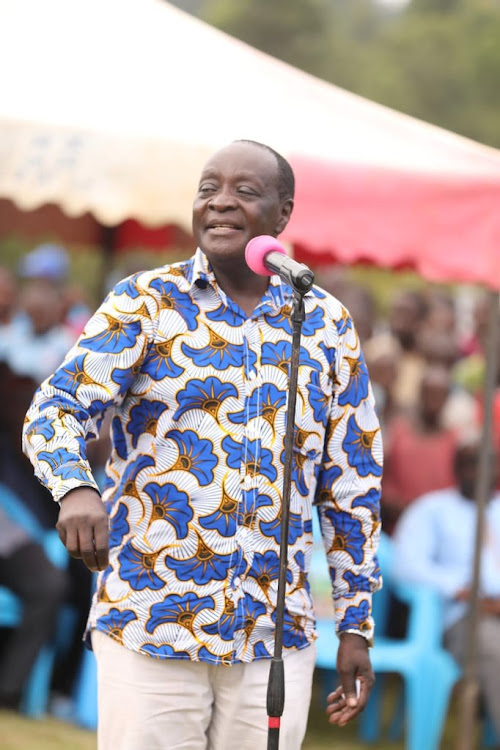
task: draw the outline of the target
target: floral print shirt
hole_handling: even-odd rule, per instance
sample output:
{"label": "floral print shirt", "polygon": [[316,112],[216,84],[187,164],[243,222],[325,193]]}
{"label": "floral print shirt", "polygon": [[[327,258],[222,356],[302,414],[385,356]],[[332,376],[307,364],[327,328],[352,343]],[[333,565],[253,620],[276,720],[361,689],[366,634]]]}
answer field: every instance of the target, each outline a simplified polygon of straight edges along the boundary
{"label": "floral print shirt", "polygon": [[[37,391],[26,419],[23,443],[38,476],[59,502],[71,488],[96,485],[86,458],[86,440],[96,437],[104,411],[112,410],[112,450],[107,466],[103,499],[110,517],[110,565],[99,576],[87,627],[105,632],[130,649],[161,658],[178,658],[223,665],[272,656],[281,531],[284,443],[291,337],[291,290],[274,275],[264,296],[249,318],[219,287],[204,254],[199,249],[190,260],[135,275],[119,283],[94,315],[61,366]],[[351,318],[339,301],[315,286],[304,298],[306,316],[302,330],[291,493],[284,649],[301,649],[315,639],[315,622],[308,578],[312,547],[312,512],[318,512],[331,576],[337,630],[372,636],[371,593],[381,585],[376,553],[379,533],[379,500],[382,459],[381,438],[368,376]]]}

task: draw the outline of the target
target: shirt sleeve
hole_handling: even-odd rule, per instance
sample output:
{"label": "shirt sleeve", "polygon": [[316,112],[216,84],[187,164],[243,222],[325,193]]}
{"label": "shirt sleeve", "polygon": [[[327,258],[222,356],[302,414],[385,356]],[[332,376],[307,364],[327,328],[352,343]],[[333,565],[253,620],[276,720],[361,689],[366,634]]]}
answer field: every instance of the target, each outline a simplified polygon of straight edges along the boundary
{"label": "shirt sleeve", "polygon": [[346,311],[337,326],[340,330],[335,354],[334,389],[323,459],[316,498],[333,591],[335,618],[337,632],[350,632],[362,635],[371,643],[373,639],[372,595],[382,584],[376,553],[380,534],[380,488],[383,459],[381,433],[368,373],[355,328]]}
{"label": "shirt sleeve", "polygon": [[87,324],[84,331],[59,368],[43,382],[37,391],[26,417],[23,432],[23,449],[33,464],[37,478],[50,490],[55,500],[59,501],[71,490],[84,485],[98,489],[86,455],[86,440],[97,437],[102,417],[107,409],[120,403],[137,374],[148,349],[154,338],[158,307],[155,298],[140,288],[134,276],[117,285]]}

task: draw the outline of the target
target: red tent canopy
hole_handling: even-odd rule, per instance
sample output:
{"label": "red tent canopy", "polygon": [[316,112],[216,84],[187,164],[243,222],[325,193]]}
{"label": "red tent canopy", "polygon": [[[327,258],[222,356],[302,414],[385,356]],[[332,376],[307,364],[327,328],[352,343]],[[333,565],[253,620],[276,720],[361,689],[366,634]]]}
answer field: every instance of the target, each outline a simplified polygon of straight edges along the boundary
{"label": "red tent canopy", "polygon": [[[327,262],[333,257],[343,264],[366,262],[389,268],[414,268],[427,279],[437,281],[477,282],[496,288],[500,287],[500,189],[494,182],[474,178],[458,179],[372,168],[334,165],[302,158],[292,159],[298,185],[296,207],[287,235],[288,239],[296,245],[296,258],[310,263]],[[307,188],[312,182],[314,190]]]}

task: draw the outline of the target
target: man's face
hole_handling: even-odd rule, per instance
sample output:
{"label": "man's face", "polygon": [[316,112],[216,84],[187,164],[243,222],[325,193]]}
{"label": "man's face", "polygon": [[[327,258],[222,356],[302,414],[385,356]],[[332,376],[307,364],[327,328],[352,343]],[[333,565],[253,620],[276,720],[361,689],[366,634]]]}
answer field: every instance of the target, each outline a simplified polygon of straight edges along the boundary
{"label": "man's face", "polygon": [[[462,447],[457,450],[455,461],[455,471],[458,485],[463,496],[474,501],[475,497],[477,478],[479,470],[480,450],[480,445],[472,445],[470,446]],[[490,458],[492,470],[490,490],[492,494],[498,480],[498,462],[496,454],[492,454]]]}
{"label": "man's face", "polygon": [[253,237],[265,234],[276,236],[285,228],[291,213],[294,201],[281,199],[278,190],[278,168],[274,156],[263,148],[243,143],[235,143],[216,153],[208,162],[203,170],[193,206],[193,234],[198,245],[206,254],[210,261],[216,262],[227,259],[243,258],[246,245]]}
{"label": "man's face", "polygon": [[32,280],[23,288],[21,296],[21,306],[31,319],[33,330],[36,334],[43,334],[61,322],[63,315],[63,308],[61,294],[51,283],[44,280]]}
{"label": "man's face", "polygon": [[441,383],[433,382],[426,382],[422,385],[421,392],[421,405],[423,413],[433,416],[439,415],[446,403],[449,393],[449,388],[446,382]]}
{"label": "man's face", "polygon": [[417,305],[411,294],[401,292],[393,302],[389,314],[391,330],[404,346],[409,345],[413,342],[418,328],[419,320],[419,315]]}
{"label": "man's face", "polygon": [[466,448],[461,451],[456,467],[457,478],[460,489],[463,496],[469,499],[474,499],[479,459],[478,450],[471,448]]}

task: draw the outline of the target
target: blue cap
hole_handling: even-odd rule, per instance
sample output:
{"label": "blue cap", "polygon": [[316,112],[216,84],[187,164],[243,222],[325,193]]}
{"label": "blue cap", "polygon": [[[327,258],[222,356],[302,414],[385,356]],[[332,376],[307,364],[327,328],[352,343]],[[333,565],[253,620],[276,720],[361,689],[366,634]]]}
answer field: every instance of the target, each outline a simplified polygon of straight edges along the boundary
{"label": "blue cap", "polygon": [[22,278],[45,278],[53,280],[61,280],[67,277],[70,263],[67,252],[63,247],[56,244],[49,243],[45,243],[38,246],[33,250],[28,253],[22,258],[19,271]]}

